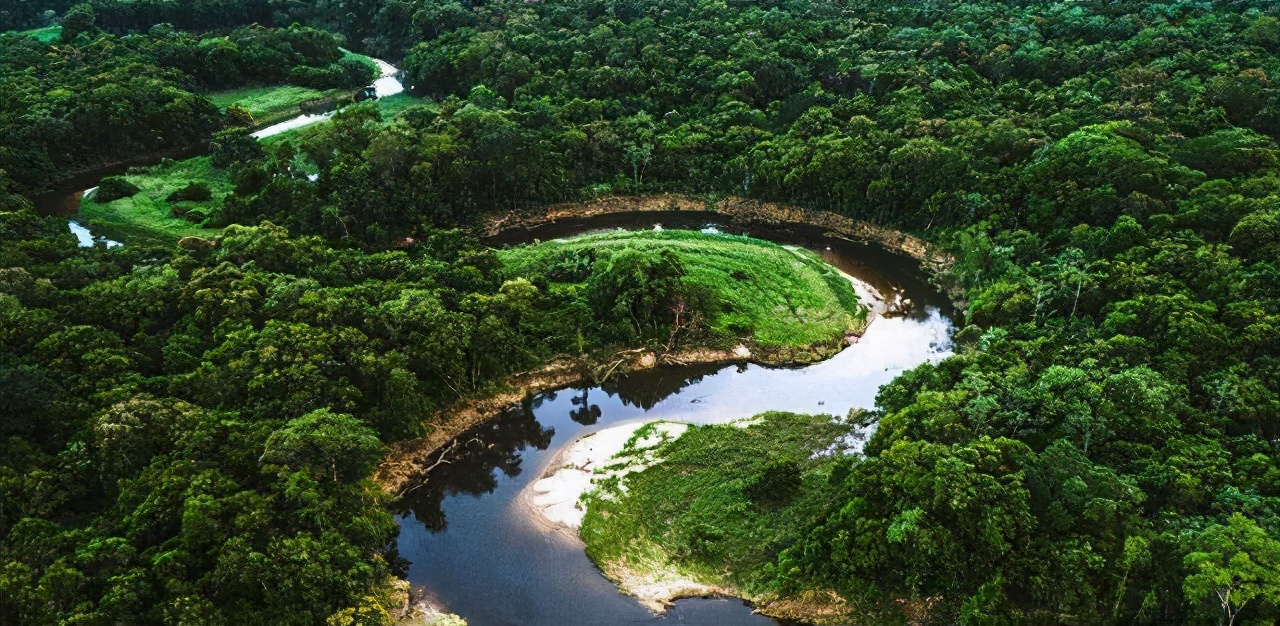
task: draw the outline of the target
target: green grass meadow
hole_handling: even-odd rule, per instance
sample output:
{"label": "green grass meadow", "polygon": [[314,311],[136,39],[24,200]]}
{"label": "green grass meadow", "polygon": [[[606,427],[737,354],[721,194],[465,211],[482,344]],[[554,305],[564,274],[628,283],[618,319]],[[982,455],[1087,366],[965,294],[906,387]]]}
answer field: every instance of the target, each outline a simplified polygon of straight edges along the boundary
{"label": "green grass meadow", "polygon": [[[644,251],[672,250],[683,262],[687,272],[685,279],[710,289],[720,307],[710,325],[715,333],[749,339],[760,347],[802,347],[843,338],[844,333],[864,327],[868,309],[860,303],[848,280],[810,251],[746,237],[681,230],[623,231],[600,233],[500,250],[499,256],[510,276],[538,276],[567,257],[581,257],[629,248]],[[575,289],[578,285],[553,283],[552,288]]]}
{"label": "green grass meadow", "polygon": [[[82,200],[80,213],[93,227],[96,232],[128,243],[137,241],[167,245],[185,236],[211,236],[218,231],[201,228],[198,224],[173,215],[172,207],[176,206],[185,211],[198,211],[207,215],[234,187],[226,170],[214,167],[210,156],[201,156],[179,161],[168,161],[124,175],[128,181],[139,187],[141,191],[133,196],[102,204],[90,199]],[[184,201],[173,203],[166,200],[169,195],[192,182],[203,182],[209,186],[213,198],[206,201]]]}
{"label": "green grass meadow", "polygon": [[299,114],[298,106],[302,103],[331,96],[344,90],[330,90],[324,91],[292,85],[250,87],[212,93],[207,96],[212,103],[220,109],[224,110],[234,104],[238,104],[248,110],[253,117],[256,126],[267,126],[293,117]]}
{"label": "green grass meadow", "polygon": [[645,470],[604,481],[596,493],[586,497],[587,513],[580,533],[590,558],[607,570],[610,563],[625,563],[629,569],[641,573],[674,571],[706,584],[735,586],[753,596],[766,592],[770,577],[768,570],[782,550],[793,544],[826,507],[833,490],[831,475],[848,462],[847,457],[814,455],[841,440],[851,428],[828,416],[767,412],[741,424],[693,426],[680,437],[661,445],[653,452],[660,461]]}
{"label": "green grass meadow", "polygon": [[24,35],[34,37],[43,44],[55,43],[61,37],[61,26],[57,25],[53,25],[41,28],[22,31],[10,31],[6,34]]}

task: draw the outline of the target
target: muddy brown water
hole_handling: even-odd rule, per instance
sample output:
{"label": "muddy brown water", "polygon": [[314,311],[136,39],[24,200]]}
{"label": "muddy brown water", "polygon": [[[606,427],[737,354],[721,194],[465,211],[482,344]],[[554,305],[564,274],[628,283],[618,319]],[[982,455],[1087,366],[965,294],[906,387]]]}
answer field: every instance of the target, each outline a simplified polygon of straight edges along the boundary
{"label": "muddy brown water", "polygon": [[844,415],[851,408],[872,408],[879,387],[907,369],[949,355],[953,312],[945,297],[928,283],[917,261],[876,246],[827,237],[820,230],[804,226],[734,226],[706,213],[648,212],[569,220],[502,234],[489,240],[494,246],[513,245],[617,228],[704,228],[808,247],[821,255],[823,259],[874,288],[897,306],[870,325],[861,340],[827,361],[796,369],[745,365],[657,369],[618,377],[601,386],[566,389],[542,394],[461,436],[459,451],[450,463],[440,465],[399,503],[399,553],[410,562],[407,577],[419,593],[476,626],[519,624],[565,625],[676,623],[695,625],[776,624],[741,601],[728,598],[684,599],[663,615],[653,615],[636,600],[619,592],[586,557],[581,542],[569,534],[548,531],[524,501],[522,492],[545,473],[556,452],[582,435],[621,423],[661,419],[701,424],[722,422],[771,410]]}

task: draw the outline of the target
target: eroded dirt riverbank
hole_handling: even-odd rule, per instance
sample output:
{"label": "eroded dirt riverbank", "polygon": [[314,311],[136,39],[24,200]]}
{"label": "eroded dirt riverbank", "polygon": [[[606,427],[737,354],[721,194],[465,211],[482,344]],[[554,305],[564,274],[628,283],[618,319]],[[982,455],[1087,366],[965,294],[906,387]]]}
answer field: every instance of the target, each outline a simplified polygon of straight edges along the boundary
{"label": "eroded dirt riverbank", "polygon": [[725,220],[731,226],[802,224],[822,229],[836,236],[856,241],[875,244],[889,250],[904,254],[937,270],[949,265],[953,259],[939,252],[927,241],[903,232],[829,212],[734,197],[711,201],[670,194],[637,196],[607,196],[589,202],[557,204],[531,211],[507,213],[490,218],[484,229],[485,235],[498,241],[521,236],[522,231],[530,233],[541,227],[564,220],[597,218],[605,215],[644,212],[675,212],[704,213],[711,219]]}

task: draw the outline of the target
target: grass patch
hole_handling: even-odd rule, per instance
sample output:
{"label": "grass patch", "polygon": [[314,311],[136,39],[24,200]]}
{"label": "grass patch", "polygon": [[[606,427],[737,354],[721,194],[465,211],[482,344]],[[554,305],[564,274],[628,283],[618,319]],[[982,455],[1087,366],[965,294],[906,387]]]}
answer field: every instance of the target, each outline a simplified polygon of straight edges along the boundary
{"label": "grass patch", "polygon": [[435,105],[432,101],[412,96],[405,92],[383,98],[379,98],[377,102],[384,121],[389,122],[398,114],[402,111],[415,106],[424,106],[430,109],[436,109]]}
{"label": "grass patch", "polygon": [[[174,215],[173,208],[198,216],[207,215],[234,187],[226,170],[212,166],[211,156],[201,156],[179,161],[165,161],[157,165],[129,172],[125,178],[140,189],[140,193],[101,205],[90,198],[82,201],[80,212],[94,230],[108,237],[129,243],[140,242],[168,245],[185,236],[212,236],[218,231],[202,228],[196,223]],[[209,200],[169,202],[166,198],[193,182],[205,183],[213,194]]]}
{"label": "grass patch", "polygon": [[61,25],[53,25],[46,27],[21,31],[9,31],[3,34],[9,34],[21,36],[28,36],[35,37],[41,44],[49,44],[58,41],[61,35]]}
{"label": "grass patch", "polygon": [[511,248],[498,252],[509,276],[548,277],[551,289],[580,290],[590,274],[590,266],[598,255],[627,248],[656,252],[666,248],[679,256],[687,270],[685,280],[710,290],[718,307],[709,323],[714,333],[750,341],[761,347],[801,347],[842,340],[846,333],[864,328],[868,309],[860,304],[849,281],[811,252],[754,238],[680,230],[622,231],[590,235]]}
{"label": "grass patch", "polygon": [[324,91],[292,85],[250,87],[212,93],[207,96],[213,104],[223,110],[236,103],[248,110],[253,117],[256,126],[266,126],[300,115],[299,107],[301,103],[333,96],[346,90],[332,90]]}
{"label": "grass patch", "polygon": [[735,587],[751,597],[769,593],[773,566],[780,552],[800,539],[811,524],[822,515],[840,481],[831,479],[833,473],[846,472],[853,459],[839,454],[815,454],[843,442],[851,427],[828,416],[770,412],[741,423],[692,427],[680,437],[662,444],[654,453],[659,462],[618,482],[606,482],[586,499],[587,511],[581,531],[588,555],[605,571],[625,570],[640,579],[679,573],[705,585]]}

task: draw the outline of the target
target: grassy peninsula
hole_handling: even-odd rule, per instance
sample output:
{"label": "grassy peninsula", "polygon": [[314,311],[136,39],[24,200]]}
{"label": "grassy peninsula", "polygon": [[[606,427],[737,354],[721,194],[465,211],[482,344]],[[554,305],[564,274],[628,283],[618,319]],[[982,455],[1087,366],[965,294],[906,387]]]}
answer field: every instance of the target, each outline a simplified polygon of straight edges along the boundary
{"label": "grassy peninsula", "polygon": [[[105,199],[90,194],[81,204],[80,215],[104,235],[127,241],[167,245],[185,236],[213,236],[216,232],[201,227],[201,223],[233,188],[228,169],[214,166],[210,156],[200,156],[178,161],[166,160],[154,166],[133,170],[123,178],[139,190],[132,195],[100,203]],[[210,195],[193,194],[191,200],[179,193],[193,184],[207,188]]]}
{"label": "grassy peninsula", "polygon": [[711,589],[757,601],[767,613],[818,621],[838,619],[845,614],[845,603],[827,590],[808,590],[787,595],[780,593],[778,555],[801,539],[814,521],[822,518],[854,460],[842,452],[849,443],[850,423],[829,416],[768,412],[751,419],[725,424],[690,427],[681,437],[663,443],[649,454],[660,461],[641,471],[601,481],[598,489],[587,497],[587,512],[580,532],[590,558],[624,590],[651,604],[671,601],[686,589]]}
{"label": "grassy peninsula", "polygon": [[848,280],[807,250],[742,236],[681,230],[606,232],[512,248],[498,252],[507,275],[528,278],[563,298],[572,299],[595,293],[605,269],[633,256],[661,260],[666,254],[681,271],[680,283],[691,309],[707,315],[702,321],[710,344],[746,342],[762,349],[841,345],[847,332],[860,332],[867,320],[867,308],[860,303]]}

